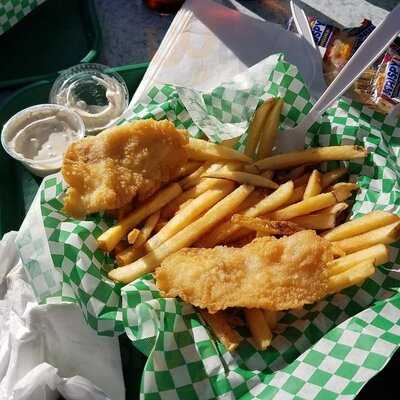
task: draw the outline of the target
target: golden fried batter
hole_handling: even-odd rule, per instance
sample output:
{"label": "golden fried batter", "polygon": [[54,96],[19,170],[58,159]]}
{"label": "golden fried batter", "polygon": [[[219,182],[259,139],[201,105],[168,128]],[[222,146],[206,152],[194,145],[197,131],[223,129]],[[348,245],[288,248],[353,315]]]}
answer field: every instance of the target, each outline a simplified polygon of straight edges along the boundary
{"label": "golden fried batter", "polygon": [[64,200],[64,208],[67,213],[75,217],[80,217],[95,212],[119,208],[127,204],[136,196],[140,202],[153,194],[163,184],[168,182],[177,174],[178,170],[187,160],[187,156],[183,146],[188,143],[187,133],[183,130],[176,129],[172,123],[167,121],[142,120],[108,129],[93,137],[87,137],[70,145],[65,154],[62,169],[62,173],[66,182],[70,185]]}
{"label": "golden fried batter", "polygon": [[242,248],[219,246],[212,249],[191,248],[183,249],[165,259],[156,271],[156,283],[164,297],[179,297],[189,303],[213,312],[231,307],[262,308],[281,310],[300,307],[305,304],[312,303],[322,298],[327,294],[328,282],[326,263],[333,259],[329,241],[318,236],[315,231],[307,230],[279,239],[268,237],[257,238]]}

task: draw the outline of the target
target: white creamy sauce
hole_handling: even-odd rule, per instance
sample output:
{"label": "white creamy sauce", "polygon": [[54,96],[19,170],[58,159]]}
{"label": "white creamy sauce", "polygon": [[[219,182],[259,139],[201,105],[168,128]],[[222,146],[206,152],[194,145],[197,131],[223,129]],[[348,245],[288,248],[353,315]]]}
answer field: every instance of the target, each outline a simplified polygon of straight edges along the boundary
{"label": "white creamy sauce", "polygon": [[32,119],[27,116],[21,128],[16,133],[10,142],[10,148],[24,158],[37,161],[42,160],[48,160],[58,156],[62,156],[69,143],[77,139],[76,133],[67,121],[56,115],[40,118],[31,115]]}
{"label": "white creamy sauce", "polygon": [[95,132],[103,130],[118,118],[125,109],[125,94],[121,86],[117,80],[112,77],[105,75],[101,77],[93,75],[91,79],[97,82],[97,84],[102,86],[107,89],[105,95],[109,104],[103,106],[87,104],[84,100],[77,98],[74,94],[76,87],[80,82],[76,81],[62,89],[57,95],[57,103],[65,106],[79,114],[84,122],[86,130],[90,132]]}
{"label": "white creamy sauce", "polygon": [[44,104],[33,106],[21,111],[15,115],[4,125],[1,137],[3,146],[9,155],[21,162],[32,172],[36,175],[42,177],[55,172],[61,168],[63,155],[70,143],[84,137],[84,126],[83,122],[79,116],[62,106],[51,104]]}

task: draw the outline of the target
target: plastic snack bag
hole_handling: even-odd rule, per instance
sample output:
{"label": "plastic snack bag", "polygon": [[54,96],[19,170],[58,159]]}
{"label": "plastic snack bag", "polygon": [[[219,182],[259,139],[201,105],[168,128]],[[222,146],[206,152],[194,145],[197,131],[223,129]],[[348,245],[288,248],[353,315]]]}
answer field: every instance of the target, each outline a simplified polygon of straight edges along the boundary
{"label": "plastic snack bag", "polygon": [[[396,117],[400,111],[400,40],[396,39],[384,53],[371,65],[362,74],[356,81],[348,92],[348,96],[360,102],[381,113],[386,114],[393,113]],[[359,27],[341,29],[330,24],[325,23],[314,17],[308,17],[314,40],[320,50],[323,61],[323,71],[326,82],[330,84],[364,41],[375,28],[371,21],[365,19]]]}

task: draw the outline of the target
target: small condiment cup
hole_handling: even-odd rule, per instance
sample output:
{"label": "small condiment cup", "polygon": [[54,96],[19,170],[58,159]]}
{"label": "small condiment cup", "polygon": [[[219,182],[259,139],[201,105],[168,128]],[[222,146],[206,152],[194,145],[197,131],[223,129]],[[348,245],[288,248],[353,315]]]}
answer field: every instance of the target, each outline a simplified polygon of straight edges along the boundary
{"label": "small condiment cup", "polygon": [[1,134],[1,142],[4,149],[12,158],[19,161],[30,171],[36,176],[43,177],[56,172],[60,170],[62,164],[63,154],[67,146],[63,149],[62,154],[57,154],[56,156],[45,159],[34,159],[24,155],[16,151],[11,144],[16,135],[21,131],[29,124],[33,122],[40,124],[43,119],[48,117],[59,116],[65,123],[66,121],[73,132],[74,140],[69,141],[68,144],[85,136],[85,127],[83,122],[79,115],[63,106],[52,104],[41,104],[24,109],[17,113],[4,124]]}
{"label": "small condiment cup", "polygon": [[125,82],[121,76],[105,65],[94,63],[85,63],[76,65],[67,69],[61,73],[54,83],[50,92],[49,98],[49,102],[65,106],[74,111],[81,117],[85,125],[87,135],[94,135],[112,126],[119,120],[129,104],[129,92]]}

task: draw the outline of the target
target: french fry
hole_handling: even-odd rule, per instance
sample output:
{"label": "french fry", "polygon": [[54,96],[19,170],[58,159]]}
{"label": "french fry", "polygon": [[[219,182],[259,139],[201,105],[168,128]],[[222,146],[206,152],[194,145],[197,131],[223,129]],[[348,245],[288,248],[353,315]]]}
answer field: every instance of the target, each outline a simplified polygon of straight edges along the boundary
{"label": "french fry", "polygon": [[177,173],[176,178],[180,178],[189,175],[198,169],[202,164],[201,162],[197,161],[189,161],[181,167],[179,169]]}
{"label": "french fry", "polygon": [[[225,239],[221,242],[217,243],[219,244],[233,246],[237,243],[240,243],[251,235],[255,236],[254,235],[254,231],[241,227],[237,227],[239,228],[236,228],[235,232],[231,234]],[[265,237],[266,235],[259,232],[257,232],[256,237],[259,236],[263,236]],[[200,247],[205,247],[203,246],[197,246]]]}
{"label": "french fry", "polygon": [[154,228],[153,232],[154,231],[156,233],[160,231],[167,223],[167,221],[163,220],[162,220],[158,222]]}
{"label": "french fry", "polygon": [[306,187],[307,184],[311,175],[312,174],[308,172],[295,179],[293,181],[295,188],[297,187],[301,187],[302,186]]}
{"label": "french fry", "polygon": [[[224,162],[216,163],[214,164],[220,164],[221,166],[222,167],[217,170],[224,172],[227,171],[240,171],[244,169],[244,165],[243,162],[233,161],[222,161]],[[214,172],[215,170],[211,168],[210,167],[210,172]]]}
{"label": "french fry", "polygon": [[381,227],[390,224],[399,220],[399,217],[393,214],[383,211],[373,211],[363,216],[352,220],[351,220],[322,235],[326,239],[332,241],[336,241],[341,240],[355,236]]}
{"label": "french fry", "polygon": [[359,284],[369,277],[374,274],[375,268],[371,260],[366,260],[359,263],[342,273],[329,277],[328,284],[328,292],[333,293],[338,292],[346,288],[354,285]]}
{"label": "french fry", "polygon": [[145,245],[146,248],[149,252],[155,249],[185,227],[195,220],[203,212],[209,209],[234,189],[234,184],[227,181],[220,185],[220,187],[215,189],[210,190],[204,193],[195,199],[186,207],[182,211],[178,213],[155,235],[148,240]]}
{"label": "french fry", "polygon": [[248,244],[254,240],[257,235],[254,231],[251,231],[244,235],[237,240],[229,242],[229,246],[232,247],[242,247]]}
{"label": "french fry", "polygon": [[341,182],[332,186],[331,190],[334,194],[337,199],[338,202],[341,202],[349,198],[352,194],[351,192],[360,188],[357,184],[349,182]]}
{"label": "french fry", "polygon": [[335,258],[342,257],[346,256],[346,254],[342,249],[337,246],[333,244],[332,243],[331,250]]}
{"label": "french fry", "polygon": [[304,192],[303,199],[307,199],[321,193],[322,189],[321,182],[321,175],[319,171],[314,169],[310,176],[308,181]]}
{"label": "french fry", "polygon": [[[250,208],[257,204],[267,196],[267,194],[262,194],[259,190],[255,190],[242,202],[236,211],[238,214],[242,215]],[[239,230],[237,231],[238,235],[233,235],[233,238],[229,237],[229,245],[240,247],[248,240],[250,236],[252,236],[249,241],[253,240],[254,236],[253,232],[243,228],[239,227]],[[228,220],[222,223],[215,227],[215,230],[223,230],[223,226],[232,226],[230,217]],[[194,244],[199,247],[204,247],[201,243],[210,234],[206,234],[204,238],[200,238],[200,240]],[[211,233],[215,231],[213,230]]]}
{"label": "french fry", "polygon": [[[235,212],[242,215],[246,211],[250,208],[259,203],[261,200],[265,198],[267,194],[262,195],[259,190],[255,190],[241,203]],[[247,240],[247,236],[251,235],[253,236],[250,241],[255,238],[254,232],[244,229],[245,232],[241,234],[237,237],[238,240],[234,243],[232,243],[235,239],[229,241],[229,244],[233,246],[237,246],[241,243],[243,243]],[[230,215],[229,218],[225,218],[225,220],[216,226],[210,233],[214,232],[214,230],[220,229],[224,225],[228,226],[232,225],[230,221]],[[192,247],[203,247],[202,242],[209,236],[208,232],[207,234],[200,238]],[[239,230],[243,228],[239,228]]]}
{"label": "french fry", "polygon": [[261,170],[269,169],[278,170],[293,167],[307,163],[317,163],[327,161],[351,160],[353,159],[364,158],[367,154],[367,150],[359,146],[349,145],[345,145],[341,146],[335,146],[311,148],[306,150],[277,155],[265,158],[254,163],[253,165]]}
{"label": "french fry", "polygon": [[132,212],[122,220],[99,236],[97,240],[100,249],[110,252],[123,237],[127,234],[129,230],[133,228],[150,215],[156,212],[177,196],[183,192],[180,185],[176,183],[172,183],[165,188],[161,190]]}
{"label": "french fry", "polygon": [[222,141],[222,145],[226,147],[233,148],[236,144],[240,138],[240,136],[233,138]]}
{"label": "french fry", "polygon": [[138,248],[142,247],[150,236],[158,222],[159,222],[160,216],[160,211],[158,211],[147,218],[143,227],[141,230],[139,235],[135,242],[133,243],[133,247]]}
{"label": "french fry", "polygon": [[276,211],[269,215],[268,214],[268,218],[274,220],[291,220],[296,217],[309,214],[318,210],[331,206],[337,202],[336,198],[333,192],[323,193],[313,197],[301,201],[288,206],[282,209]]}
{"label": "french fry", "polygon": [[[323,193],[299,202],[288,205],[285,209],[278,210],[269,216],[270,219],[279,220],[290,220],[296,217],[309,214],[331,206],[346,199],[351,196],[351,191],[359,187],[355,184],[351,184],[351,183],[344,186],[340,184],[335,185],[332,192]],[[299,196],[302,190],[301,187],[295,189],[296,196]],[[289,202],[293,201],[293,196]],[[299,191],[296,193],[296,189]]]}
{"label": "french fry", "polygon": [[318,211],[318,214],[331,214],[336,216],[348,208],[348,204],[343,202],[335,204],[334,205]]}
{"label": "french fry", "polygon": [[187,206],[194,200],[192,199],[188,199],[188,200],[181,204],[179,207],[177,212],[181,211],[182,210]]}
{"label": "french fry", "polygon": [[268,310],[264,309],[263,312],[264,312],[264,316],[271,331],[273,331],[276,327],[279,316],[279,312],[278,311]]}
{"label": "french fry", "polygon": [[207,172],[202,176],[210,178],[227,179],[232,180],[242,184],[247,184],[252,185],[257,187],[261,187],[273,189],[276,189],[280,186],[271,180],[261,176],[239,171],[228,171],[226,172],[216,171],[211,173]]}
{"label": "french fry", "polygon": [[276,102],[270,113],[268,115],[266,119],[263,127],[259,145],[257,153],[257,159],[262,159],[270,155],[276,139],[279,124],[280,116],[283,106],[284,102],[282,98],[278,98]]}
{"label": "french fry", "polygon": [[331,185],[331,184],[335,182],[343,176],[347,174],[348,171],[347,168],[338,168],[327,172],[322,175],[322,188],[324,189]]}
{"label": "french fry", "polygon": [[[244,212],[243,215],[249,217],[255,217],[273,211],[286,204],[293,192],[293,182],[289,181],[281,186],[268,196],[255,205]],[[231,223],[231,221],[226,221],[218,226],[208,233],[208,235],[202,238],[196,244],[197,247],[212,247],[225,241],[229,237],[239,230],[241,229],[241,227]]]}
{"label": "french fry", "polygon": [[272,180],[274,175],[274,171],[270,170],[267,170],[263,172],[262,171],[261,176],[262,176],[268,179]]}
{"label": "french fry", "polygon": [[262,129],[269,112],[270,112],[275,103],[275,99],[267,99],[262,105],[258,107],[251,122],[249,127],[248,132],[247,140],[244,152],[248,157],[254,158],[256,148],[259,142]]}
{"label": "french fry", "polygon": [[[236,213],[242,215],[249,209],[257,204],[267,196],[267,194],[262,195],[259,190],[255,190],[242,202],[236,211]],[[247,240],[247,236],[253,235],[251,241],[254,237],[253,232],[243,228],[239,227],[238,235],[236,235],[231,240],[231,237],[228,244],[237,246]],[[224,226],[228,227],[232,225],[230,217],[228,220],[223,222],[215,227],[211,234],[216,231],[221,232],[224,230]],[[205,240],[205,236],[195,243],[195,246],[200,247],[205,247],[201,244]],[[205,235],[209,237],[209,234]],[[221,241],[217,243],[222,243]]]}
{"label": "french fry", "polygon": [[166,205],[161,211],[161,218],[166,220],[171,218],[178,210],[181,205],[189,200],[193,199],[205,192],[219,186],[225,180],[221,180],[212,178],[205,178],[197,185],[185,191],[178,196]]}
{"label": "french fry", "polygon": [[363,233],[359,235],[337,241],[333,241],[333,243],[344,250],[348,254],[364,249],[377,244],[390,244],[398,240],[400,235],[400,221],[398,221],[388,225]]}
{"label": "french fry", "polygon": [[218,144],[212,143],[201,139],[189,138],[189,144],[185,146],[185,149],[190,160],[191,159],[201,161],[217,161],[226,160],[246,162],[248,163],[252,161],[252,159],[244,154],[237,151],[231,148]]}
{"label": "french fry", "polygon": [[201,176],[210,166],[212,164],[209,162],[205,162],[196,170],[178,182],[182,188],[183,190],[187,190],[189,188],[194,186],[200,182]]}
{"label": "french fry", "polygon": [[241,327],[245,326],[245,322],[244,321],[240,316],[233,312],[226,312],[225,314],[225,318],[229,325],[233,327]]}
{"label": "french fry", "polygon": [[147,273],[151,272],[169,255],[179,250],[184,247],[187,247],[194,243],[198,238],[215,225],[236,210],[240,204],[255,188],[247,185],[242,185],[216,204],[201,217],[187,226],[151,252],[142,258],[126,266],[117,268],[109,272],[108,276],[113,280],[128,283]]}
{"label": "french fry", "polygon": [[121,240],[116,246],[113,251],[115,255],[121,252],[127,248],[129,247],[129,243],[125,240]]}
{"label": "french fry", "polygon": [[243,213],[249,208],[254,206],[264,199],[270,193],[267,193],[265,189],[255,189],[240,205],[237,210],[237,213]]}
{"label": "french fry", "polygon": [[263,310],[259,309],[244,309],[244,313],[246,321],[253,338],[256,348],[261,351],[265,350],[270,344],[272,339],[272,334],[264,315]]}
{"label": "french fry", "polygon": [[220,311],[214,314],[210,314],[207,310],[201,309],[199,311],[202,317],[211,329],[217,339],[219,339],[228,351],[232,352],[236,350],[241,341],[240,335],[232,328],[228,322],[228,319],[223,311]]}
{"label": "french fry", "polygon": [[381,244],[377,244],[368,248],[353,253],[336,259],[331,261],[327,264],[329,276],[331,276],[339,274],[358,264],[367,260],[371,260],[375,266],[383,264],[389,261],[389,253],[388,249],[385,245]]}
{"label": "french fry", "polygon": [[123,266],[131,263],[142,257],[146,254],[145,250],[143,247],[139,248],[134,248],[132,245],[124,250],[116,254],[115,258],[119,266]]}
{"label": "french fry", "polygon": [[116,217],[118,221],[120,221],[128,214],[132,211],[133,207],[132,201],[124,206],[116,210]]}
{"label": "french fry", "polygon": [[245,164],[243,170],[246,172],[254,174],[261,174],[262,172],[263,171],[252,164]]}
{"label": "french fry", "polygon": [[267,213],[277,209],[283,205],[288,201],[291,196],[293,192],[293,183],[291,180],[280,186],[273,192],[267,196],[258,203],[246,211],[244,215],[251,217],[256,217]]}
{"label": "french fry", "polygon": [[304,185],[296,187],[295,186],[291,197],[288,201],[286,205],[290,205],[298,202],[302,200],[306,186]]}
{"label": "french fry", "polygon": [[[181,204],[185,203],[187,200],[195,198],[206,191],[214,188],[219,186],[224,180],[220,179],[210,178],[203,178],[199,184],[189,189],[178,196],[172,201],[167,205],[165,206],[161,212],[161,219],[170,219],[176,212]],[[221,168],[221,171],[231,171],[243,168],[240,163],[230,163]]]}
{"label": "french fry", "polygon": [[[287,182],[289,180],[293,180],[293,181],[296,187],[296,181],[301,178],[304,179],[300,184],[306,184],[308,180],[308,178],[310,174],[306,172],[306,166],[307,168],[308,164],[303,164],[299,166],[288,171],[279,171],[277,175],[278,176],[277,181],[281,183]],[[306,175],[305,180],[304,178],[305,174]]]}
{"label": "french fry", "polygon": [[262,233],[265,235],[291,235],[303,229],[300,226],[292,222],[286,221],[271,221],[260,218],[254,217],[250,217],[243,215],[238,214],[234,214],[231,219],[232,223],[239,226]]}
{"label": "french fry", "polygon": [[331,228],[335,227],[335,219],[336,221],[335,215],[331,214],[314,214],[312,215],[305,215],[301,216],[291,219],[291,223],[292,222],[306,229],[321,230],[331,229]]}
{"label": "french fry", "polygon": [[[287,176],[288,178],[288,180],[293,180],[295,184],[295,181],[298,177],[299,178],[305,174],[306,174],[306,167],[309,165],[305,164],[303,164],[299,166],[290,170]],[[305,183],[307,182],[302,182]]]}
{"label": "french fry", "polygon": [[128,241],[129,244],[133,244],[136,240],[138,237],[140,233],[140,230],[135,228],[129,232],[127,237]]}

